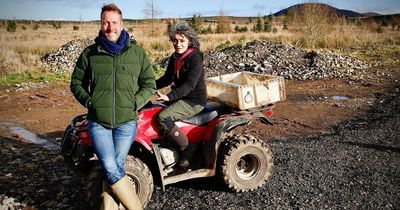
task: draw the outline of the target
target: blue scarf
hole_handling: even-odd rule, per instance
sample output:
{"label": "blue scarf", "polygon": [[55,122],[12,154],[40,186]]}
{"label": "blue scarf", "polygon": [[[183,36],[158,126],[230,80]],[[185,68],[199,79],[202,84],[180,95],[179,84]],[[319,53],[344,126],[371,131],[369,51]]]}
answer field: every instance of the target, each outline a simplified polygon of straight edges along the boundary
{"label": "blue scarf", "polygon": [[121,32],[120,36],[116,42],[112,42],[107,39],[102,31],[100,29],[98,37],[94,40],[108,52],[112,54],[118,54],[123,51],[128,44],[130,38],[128,32],[127,32],[123,29]]}

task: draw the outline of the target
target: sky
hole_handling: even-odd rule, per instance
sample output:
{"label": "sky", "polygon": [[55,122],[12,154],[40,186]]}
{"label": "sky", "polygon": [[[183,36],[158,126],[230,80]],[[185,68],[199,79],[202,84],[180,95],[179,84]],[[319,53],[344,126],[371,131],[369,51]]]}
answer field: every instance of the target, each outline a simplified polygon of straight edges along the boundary
{"label": "sky", "polygon": [[[144,11],[147,2],[152,0],[117,0],[113,1],[97,0],[0,0],[0,19],[17,19],[40,20],[81,20],[85,21],[90,20],[98,20],[102,5],[109,3],[115,3],[122,11],[124,19],[142,19],[147,17]],[[155,6],[160,13],[156,18],[179,18],[192,17],[194,14],[202,16],[217,16],[222,10],[226,16],[260,16],[272,14],[293,5],[301,3],[310,2],[309,0],[225,0],[153,0]],[[377,12],[381,14],[389,14],[400,13],[400,0],[334,0],[326,1],[320,0],[319,3],[326,3],[339,9],[347,9],[362,13],[367,12]]]}

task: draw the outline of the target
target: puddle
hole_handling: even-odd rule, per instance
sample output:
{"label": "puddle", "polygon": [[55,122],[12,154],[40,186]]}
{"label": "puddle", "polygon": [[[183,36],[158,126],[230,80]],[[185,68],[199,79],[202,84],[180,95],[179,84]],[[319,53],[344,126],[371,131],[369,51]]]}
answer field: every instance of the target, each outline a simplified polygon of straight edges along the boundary
{"label": "puddle", "polygon": [[349,100],[349,98],[345,96],[333,96],[332,99],[335,100],[343,101],[344,100]]}
{"label": "puddle", "polygon": [[61,146],[57,143],[49,141],[46,139],[40,137],[36,134],[29,131],[21,127],[10,127],[10,131],[15,134],[16,134],[20,137],[26,142],[37,144],[49,150],[58,150],[60,147]]}

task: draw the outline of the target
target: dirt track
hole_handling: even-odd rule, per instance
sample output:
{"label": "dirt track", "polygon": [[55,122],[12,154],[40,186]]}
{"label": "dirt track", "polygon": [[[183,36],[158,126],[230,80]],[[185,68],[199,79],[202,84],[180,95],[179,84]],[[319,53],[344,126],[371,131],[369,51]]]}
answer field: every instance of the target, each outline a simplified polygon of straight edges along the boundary
{"label": "dirt track", "polygon": [[[242,132],[252,132],[261,139],[268,141],[274,156],[274,171],[267,185],[257,191],[236,194],[229,192],[213,179],[201,179],[168,186],[165,193],[157,187],[147,209],[189,209],[264,209],[268,208],[341,209],[400,209],[400,154],[399,129],[400,125],[399,76],[383,77],[375,81],[350,82],[343,80],[300,81],[291,81],[287,83],[287,101],[277,103],[273,119],[275,126],[267,126],[256,122]],[[79,177],[67,169],[57,151],[46,150],[38,146],[22,142],[23,138],[10,132],[9,128],[13,126],[23,127],[52,141],[58,140],[71,117],[86,111],[72,98],[66,83],[60,85],[23,92],[1,92],[0,97],[0,196],[0,200],[4,201],[5,196],[13,198],[24,205],[36,209],[81,209],[83,205],[83,192]],[[396,68],[387,71],[397,72]]]}

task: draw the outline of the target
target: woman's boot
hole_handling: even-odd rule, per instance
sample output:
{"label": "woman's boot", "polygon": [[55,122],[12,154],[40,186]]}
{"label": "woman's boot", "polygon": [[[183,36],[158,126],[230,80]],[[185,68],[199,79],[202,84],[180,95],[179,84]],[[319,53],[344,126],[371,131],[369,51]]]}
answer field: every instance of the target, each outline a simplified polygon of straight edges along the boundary
{"label": "woman's boot", "polygon": [[190,164],[190,159],[191,161],[194,151],[194,145],[190,144],[189,143],[187,136],[180,130],[178,126],[175,125],[167,134],[167,136],[171,139],[178,145],[181,152],[180,159],[178,163],[179,166],[183,168],[188,168]]}
{"label": "woman's boot", "polygon": [[137,195],[136,196],[136,191],[134,187],[127,176],[125,176],[119,180],[111,186],[112,189],[114,193],[126,209],[131,210],[142,210],[143,208]]}
{"label": "woman's boot", "polygon": [[178,164],[181,168],[188,168],[192,161],[193,155],[195,152],[196,148],[194,144],[188,144],[188,146],[181,152],[181,156],[180,160]]}

